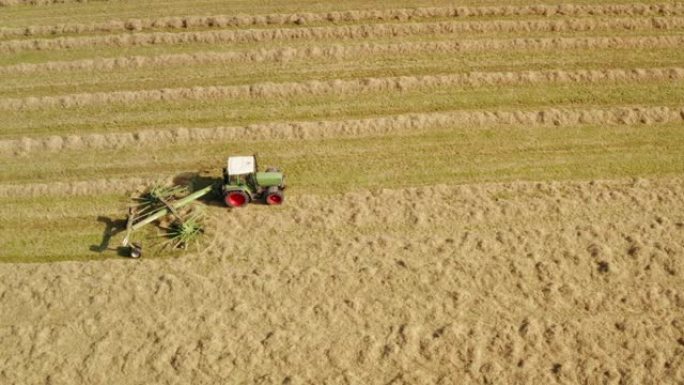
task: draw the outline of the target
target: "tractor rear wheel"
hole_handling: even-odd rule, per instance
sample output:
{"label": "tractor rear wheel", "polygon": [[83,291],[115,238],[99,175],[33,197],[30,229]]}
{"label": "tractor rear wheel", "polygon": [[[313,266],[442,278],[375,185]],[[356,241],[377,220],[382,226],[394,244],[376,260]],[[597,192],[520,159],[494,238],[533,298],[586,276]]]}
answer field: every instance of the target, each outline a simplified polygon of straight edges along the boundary
{"label": "tractor rear wheel", "polygon": [[269,187],[264,198],[264,202],[268,205],[278,205],[282,204],[284,199],[284,195],[282,191],[273,185],[272,187]]}
{"label": "tractor rear wheel", "polygon": [[247,194],[243,191],[238,190],[236,191],[230,191],[225,194],[224,200],[227,206],[232,208],[241,207],[249,202],[249,198]]}

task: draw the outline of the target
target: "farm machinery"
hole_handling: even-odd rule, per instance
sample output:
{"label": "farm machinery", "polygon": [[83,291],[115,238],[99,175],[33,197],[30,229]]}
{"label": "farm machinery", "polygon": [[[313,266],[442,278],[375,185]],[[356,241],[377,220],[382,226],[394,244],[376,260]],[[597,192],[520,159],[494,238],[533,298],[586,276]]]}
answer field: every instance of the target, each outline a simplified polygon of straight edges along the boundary
{"label": "farm machinery", "polygon": [[130,240],[132,233],[146,225],[170,216],[172,220],[167,228],[169,240],[173,246],[185,248],[204,231],[201,224],[202,212],[196,209],[187,209],[190,204],[212,193],[221,198],[227,207],[240,208],[251,202],[261,202],[267,205],[279,205],[283,203],[285,186],[284,175],[278,168],[268,168],[263,172],[258,171],[256,154],[251,156],[232,156],[228,158],[226,166],[223,170],[222,180],[190,193],[185,186],[155,186],[136,199],[138,204],[129,208],[126,224],[126,234],[123,240],[123,246],[131,257],[138,258],[142,255],[142,244]]}

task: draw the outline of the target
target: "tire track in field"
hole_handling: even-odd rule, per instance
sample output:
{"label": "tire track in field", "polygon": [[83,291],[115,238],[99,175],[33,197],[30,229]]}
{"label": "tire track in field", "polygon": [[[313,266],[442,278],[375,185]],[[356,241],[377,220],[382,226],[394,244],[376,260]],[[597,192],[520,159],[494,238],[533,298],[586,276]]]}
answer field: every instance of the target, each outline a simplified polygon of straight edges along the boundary
{"label": "tire track in field", "polygon": [[337,39],[342,40],[393,37],[403,37],[413,35],[437,35],[459,33],[477,33],[498,32],[502,33],[525,32],[571,32],[621,30],[670,30],[684,28],[684,17],[656,17],[654,18],[625,18],[596,20],[591,19],[535,20],[509,20],[388,24],[361,25],[330,27],[230,30],[186,32],[161,32],[122,34],[111,36],[63,37],[52,39],[9,40],[0,43],[0,52],[8,53],[37,50],[53,50],[78,48],[146,46],[164,44],[194,44],[247,43],[312,39]]}
{"label": "tire track in field", "polygon": [[118,149],[137,146],[198,142],[318,139],[345,137],[362,137],[409,133],[427,129],[457,127],[477,127],[489,125],[562,126],[589,124],[630,125],[640,124],[649,125],[680,121],[684,120],[684,108],[656,107],[618,107],[597,109],[545,109],[529,111],[459,111],[435,113],[419,113],[350,120],[252,124],[247,126],[203,128],[181,128],[165,130],[144,130],[139,132],[54,136],[0,141],[0,156],[21,156],[35,152],[56,152],[70,150]]}
{"label": "tire track in field", "polygon": [[9,110],[22,110],[58,107],[69,108],[116,103],[126,104],[143,102],[237,98],[292,97],[300,95],[346,95],[360,93],[386,91],[404,91],[428,88],[451,87],[471,87],[549,83],[596,83],[610,81],[636,81],[675,80],[684,79],[684,68],[672,67],[666,68],[587,70],[554,70],[511,72],[475,72],[441,75],[407,76],[366,78],[347,80],[314,80],[299,82],[272,83],[268,82],[244,85],[183,88],[88,93],[38,97],[0,99],[0,109]]}
{"label": "tire track in field", "polygon": [[644,16],[671,16],[684,14],[684,3],[635,4],[577,4],[510,6],[423,7],[414,9],[364,10],[311,13],[304,12],[285,14],[243,15],[182,16],[117,20],[95,23],[74,23],[54,25],[38,25],[23,27],[0,29],[0,38],[28,36],[98,33],[105,33],[167,29],[215,28],[282,25],[304,25],[310,23],[366,22],[395,20],[402,21],[441,18],[492,17],[527,16]]}
{"label": "tire track in field", "polygon": [[153,56],[136,56],[68,61],[54,61],[42,63],[24,63],[8,66],[0,67],[0,74],[27,74],[43,72],[82,71],[106,71],[135,68],[211,64],[276,62],[287,62],[295,60],[325,59],[336,60],[363,56],[389,54],[399,54],[452,53],[475,52],[500,50],[601,49],[674,48],[684,46],[684,36],[648,36],[644,37],[591,37],[545,38],[489,39],[429,42],[408,42],[385,44],[373,43],[349,46],[341,45],[307,47],[303,48],[284,48],[253,50],[244,52],[201,52],[190,54],[173,54]]}

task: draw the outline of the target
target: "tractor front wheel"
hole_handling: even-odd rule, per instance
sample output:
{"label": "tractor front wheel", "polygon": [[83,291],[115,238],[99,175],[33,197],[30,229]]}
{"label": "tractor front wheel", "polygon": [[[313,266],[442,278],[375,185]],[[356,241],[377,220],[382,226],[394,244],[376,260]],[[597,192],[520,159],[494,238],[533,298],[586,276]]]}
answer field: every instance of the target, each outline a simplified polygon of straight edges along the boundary
{"label": "tractor front wheel", "polygon": [[237,190],[239,191],[230,191],[225,194],[224,200],[227,206],[233,208],[241,207],[248,203],[249,199],[248,195],[245,192]]}
{"label": "tractor front wheel", "polygon": [[281,190],[274,186],[275,187],[269,187],[266,194],[264,198],[264,202],[268,205],[279,205],[283,203],[284,197],[282,190]]}

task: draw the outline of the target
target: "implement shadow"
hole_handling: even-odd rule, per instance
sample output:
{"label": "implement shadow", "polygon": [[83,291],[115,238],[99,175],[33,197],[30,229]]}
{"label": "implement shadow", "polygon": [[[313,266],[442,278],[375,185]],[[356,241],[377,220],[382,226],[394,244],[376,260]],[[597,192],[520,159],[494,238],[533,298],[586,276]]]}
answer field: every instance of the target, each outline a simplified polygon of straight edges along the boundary
{"label": "implement shadow", "polygon": [[116,251],[119,256],[127,255],[127,251],[126,248],[122,247],[111,248],[109,245],[112,237],[119,233],[124,231],[126,227],[126,220],[122,219],[114,219],[103,216],[98,216],[97,221],[105,224],[105,228],[103,232],[102,240],[99,245],[92,245],[89,247],[90,251],[101,253],[108,251]]}

